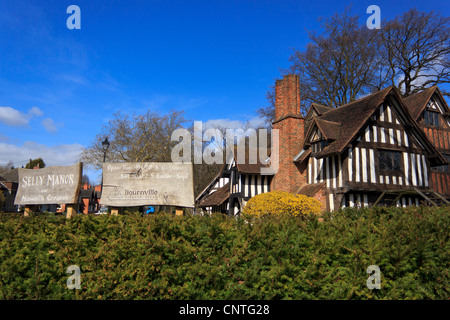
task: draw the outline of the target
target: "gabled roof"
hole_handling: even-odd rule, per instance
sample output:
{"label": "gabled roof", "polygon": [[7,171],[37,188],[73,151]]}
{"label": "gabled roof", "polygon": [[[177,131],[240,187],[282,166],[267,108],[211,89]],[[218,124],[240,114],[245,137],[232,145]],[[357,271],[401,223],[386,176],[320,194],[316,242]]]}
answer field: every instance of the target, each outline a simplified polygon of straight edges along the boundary
{"label": "gabled roof", "polygon": [[230,187],[228,182],[227,184],[208,195],[207,197],[200,201],[199,205],[200,207],[204,207],[217,206],[223,204],[229,197],[229,189]]}
{"label": "gabled roof", "polygon": [[447,109],[446,112],[450,111],[440,91],[437,86],[434,86],[423,90],[413,95],[404,98],[403,100],[411,115],[414,120],[417,120],[427,105],[431,98],[436,92],[440,99],[443,103],[445,108]]}
{"label": "gabled roof", "polygon": [[312,103],[305,117],[305,134],[309,129],[313,119],[319,116],[320,116],[326,112],[333,110],[334,108],[315,103]]}
{"label": "gabled roof", "polygon": [[227,164],[223,164],[221,168],[214,178],[212,180],[199,194],[196,198],[195,201],[198,201],[201,197],[205,195],[205,194],[210,188],[214,186],[214,185],[217,181],[222,175],[223,172],[226,165]]}
{"label": "gabled roof", "polygon": [[318,118],[314,119],[317,126],[326,140],[334,140],[339,136],[339,132],[341,125],[341,123],[332,121],[325,120],[321,118]]}
{"label": "gabled roof", "polygon": [[[221,168],[217,174],[212,180],[198,195],[195,200],[202,202],[202,196],[205,199],[209,198],[209,194],[208,196],[207,193],[225,173],[223,172],[230,168],[233,163],[237,166],[237,170],[241,173],[252,174],[261,174],[261,168],[270,168],[270,163],[260,163],[259,155],[258,150],[256,150],[257,160],[255,164],[251,163],[250,164],[249,149],[247,146],[245,149],[244,163],[239,163],[237,157],[237,153],[238,151],[236,147],[234,147],[232,157],[230,163],[223,164]],[[270,155],[270,148],[267,152],[268,155]]]}
{"label": "gabled roof", "polygon": [[319,115],[321,115],[325,113],[334,109],[334,108],[323,105],[316,103],[312,103],[311,107],[313,107]]}
{"label": "gabled roof", "polygon": [[357,133],[362,133],[362,129],[368,121],[386,99],[387,99],[398,107],[398,111],[405,120],[410,132],[412,132],[419,141],[423,145],[429,156],[430,161],[435,165],[445,164],[446,161],[436,148],[428,139],[423,131],[419,127],[417,123],[412,117],[402,98],[398,89],[391,86],[358,100],[352,102],[327,112],[320,116],[320,120],[333,122],[341,124],[336,140],[332,142],[314,157],[319,158],[342,153],[351,142],[360,135]]}
{"label": "gabled roof", "polygon": [[320,119],[324,125],[327,121],[340,124],[340,128],[335,141],[331,143],[320,152],[316,157],[321,157],[341,153],[345,148],[355,137],[359,131],[391,92],[398,95],[398,93],[394,87],[390,86],[373,94],[334,109],[323,114]]}

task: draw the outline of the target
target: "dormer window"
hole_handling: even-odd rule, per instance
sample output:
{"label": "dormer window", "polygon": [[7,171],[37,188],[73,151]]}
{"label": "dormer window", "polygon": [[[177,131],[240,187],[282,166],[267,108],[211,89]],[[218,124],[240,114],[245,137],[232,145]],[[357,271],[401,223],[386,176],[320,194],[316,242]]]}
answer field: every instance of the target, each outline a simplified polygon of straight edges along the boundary
{"label": "dormer window", "polygon": [[319,140],[321,141],[313,142],[312,145],[312,153],[316,153],[322,151],[325,147],[329,145],[329,142],[326,140]]}

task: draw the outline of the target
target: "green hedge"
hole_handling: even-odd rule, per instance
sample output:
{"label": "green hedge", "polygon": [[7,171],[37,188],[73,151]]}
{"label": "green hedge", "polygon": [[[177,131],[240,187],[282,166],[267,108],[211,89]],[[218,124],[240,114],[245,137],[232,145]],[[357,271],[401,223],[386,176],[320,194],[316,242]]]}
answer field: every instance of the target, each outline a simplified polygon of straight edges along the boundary
{"label": "green hedge", "polygon": [[[436,208],[412,207],[405,210],[400,208],[348,209],[325,215],[322,222],[316,217],[279,217],[244,219],[233,219],[218,215],[210,217],[176,217],[171,215],[129,216],[81,216],[68,220],[60,216],[42,216],[27,218],[17,215],[0,215],[0,299],[449,299],[449,208]],[[65,270],[71,265],[78,265],[81,269],[81,290],[69,290],[66,286],[68,275]],[[381,289],[368,290],[366,283],[368,276],[366,270],[369,265],[378,265],[381,270]]]}

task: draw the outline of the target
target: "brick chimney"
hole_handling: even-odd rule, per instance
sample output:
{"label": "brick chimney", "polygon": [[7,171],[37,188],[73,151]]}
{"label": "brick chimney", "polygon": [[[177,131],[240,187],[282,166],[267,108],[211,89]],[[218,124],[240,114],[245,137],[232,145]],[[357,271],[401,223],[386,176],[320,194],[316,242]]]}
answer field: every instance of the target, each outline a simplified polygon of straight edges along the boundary
{"label": "brick chimney", "polygon": [[306,184],[306,168],[301,168],[296,165],[293,160],[298,155],[302,148],[304,143],[304,117],[301,115],[300,108],[299,76],[294,74],[284,75],[283,79],[276,81],[275,92],[275,120],[273,123],[273,129],[279,129],[279,168],[271,183],[271,190],[280,190],[294,192],[300,187]]}

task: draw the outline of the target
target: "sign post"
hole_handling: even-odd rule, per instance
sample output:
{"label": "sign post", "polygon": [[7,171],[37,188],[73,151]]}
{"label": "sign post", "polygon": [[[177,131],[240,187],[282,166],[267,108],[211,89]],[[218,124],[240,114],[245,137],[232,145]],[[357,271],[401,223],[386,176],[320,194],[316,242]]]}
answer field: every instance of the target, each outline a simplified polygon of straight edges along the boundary
{"label": "sign post", "polygon": [[28,217],[34,214],[35,209],[36,211],[35,206],[25,206],[24,209],[24,217]]}
{"label": "sign post", "polygon": [[78,202],[78,198],[81,186],[82,168],[82,162],[71,166],[56,166],[48,167],[36,170],[19,168],[19,184],[14,203],[16,205],[25,205],[24,216],[29,216],[35,209],[37,205],[48,204],[66,204],[67,212],[67,219],[76,215],[76,207]]}
{"label": "sign post", "polygon": [[103,163],[103,189],[100,204],[110,206],[111,208],[111,214],[118,214],[118,208],[124,207],[145,206],[170,206],[177,207],[176,215],[184,214],[180,207],[194,208],[193,175],[193,167],[192,163],[177,163],[167,162],[163,163],[137,162],[135,163]]}
{"label": "sign post", "polygon": [[77,212],[76,208],[77,206],[78,205],[70,204],[68,205],[66,205],[66,218],[72,218],[72,217],[76,216]]}

